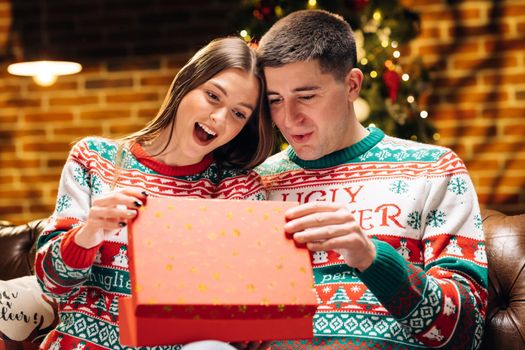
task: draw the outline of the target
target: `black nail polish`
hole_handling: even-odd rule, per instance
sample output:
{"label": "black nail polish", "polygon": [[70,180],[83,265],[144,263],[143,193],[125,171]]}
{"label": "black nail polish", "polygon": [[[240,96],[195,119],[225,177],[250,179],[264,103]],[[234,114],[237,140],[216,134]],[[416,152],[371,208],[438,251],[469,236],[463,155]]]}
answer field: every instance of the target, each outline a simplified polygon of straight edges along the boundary
{"label": "black nail polish", "polygon": [[136,201],[134,201],[134,205],[139,208],[143,205],[140,203],[141,202]]}
{"label": "black nail polish", "polygon": [[121,227],[125,227],[127,224],[124,222],[120,222],[117,224]]}
{"label": "black nail polish", "polygon": [[140,193],[146,196],[150,196],[149,195],[146,191],[143,191]]}

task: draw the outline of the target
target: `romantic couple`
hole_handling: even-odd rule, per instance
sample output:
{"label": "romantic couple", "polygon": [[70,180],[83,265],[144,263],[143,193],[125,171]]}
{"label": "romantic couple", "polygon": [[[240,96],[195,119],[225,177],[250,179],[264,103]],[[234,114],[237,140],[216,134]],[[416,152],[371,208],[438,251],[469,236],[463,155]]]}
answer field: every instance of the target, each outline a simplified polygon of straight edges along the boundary
{"label": "romantic couple", "polygon": [[[119,343],[117,299],[130,293],[112,290],[87,279],[92,272],[111,274],[111,264],[106,263],[127,245],[127,223],[135,217],[149,195],[228,199],[297,201],[302,204],[286,212],[285,232],[310,250],[320,305],[313,321],[314,338],[233,344],[238,348],[289,349],[415,349],[437,347],[456,349],[476,349],[481,341],[487,301],[487,268],[481,219],[476,193],[462,160],[450,149],[407,141],[385,135],[380,129],[363,127],[356,119],[353,103],[359,96],[364,74],[357,67],[355,41],[350,26],[340,16],[319,10],[302,10],[280,19],[262,38],[256,51],[238,38],[216,39],[197,52],[176,76],[158,113],[143,129],[119,140],[90,137],[78,142],[71,151],[60,180],[56,209],[39,241],[35,270],[44,292],[60,299],[60,322],[42,343],[42,349],[129,349]],[[272,121],[291,146],[267,159],[274,145]],[[363,307],[345,308],[330,301],[335,292]],[[154,347],[158,349],[180,349],[182,345]],[[343,278],[331,278],[337,271]]]}

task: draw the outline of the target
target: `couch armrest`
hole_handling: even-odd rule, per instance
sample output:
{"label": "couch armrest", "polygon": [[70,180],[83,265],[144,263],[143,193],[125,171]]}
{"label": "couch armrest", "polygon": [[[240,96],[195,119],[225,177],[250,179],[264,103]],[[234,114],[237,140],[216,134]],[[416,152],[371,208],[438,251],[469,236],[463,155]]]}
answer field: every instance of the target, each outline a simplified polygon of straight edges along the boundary
{"label": "couch armrest", "polygon": [[492,210],[483,210],[482,214],[484,227],[489,271],[489,284],[488,289],[489,297],[482,349],[506,349],[525,350],[525,214],[519,215],[508,215]]}
{"label": "couch armrest", "polygon": [[45,225],[46,219],[38,219],[22,225],[13,225],[6,222],[0,222],[0,280],[7,280],[28,275],[32,275],[34,271],[33,269],[35,252],[35,244],[38,237]]}

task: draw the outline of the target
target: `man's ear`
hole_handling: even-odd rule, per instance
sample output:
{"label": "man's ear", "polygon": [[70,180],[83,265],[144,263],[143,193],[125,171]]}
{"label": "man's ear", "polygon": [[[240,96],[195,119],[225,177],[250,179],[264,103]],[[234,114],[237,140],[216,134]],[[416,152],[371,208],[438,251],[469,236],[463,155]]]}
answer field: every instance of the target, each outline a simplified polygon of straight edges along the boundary
{"label": "man's ear", "polygon": [[359,96],[359,95],[363,80],[363,74],[361,70],[357,68],[352,68],[347,74],[345,78],[345,83],[347,87],[349,101],[354,102]]}

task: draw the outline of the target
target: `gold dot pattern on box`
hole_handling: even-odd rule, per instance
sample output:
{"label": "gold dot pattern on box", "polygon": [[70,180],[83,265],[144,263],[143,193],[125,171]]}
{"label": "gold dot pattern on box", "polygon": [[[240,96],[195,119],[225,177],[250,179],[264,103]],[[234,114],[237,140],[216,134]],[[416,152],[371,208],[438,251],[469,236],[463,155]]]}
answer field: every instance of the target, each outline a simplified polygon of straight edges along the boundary
{"label": "gold dot pattern on box", "polygon": [[[310,272],[309,266],[298,266],[289,260],[291,249],[277,249],[270,259],[268,252],[260,254],[266,247],[273,248],[273,240],[284,232],[282,225],[279,221],[274,219],[285,211],[280,207],[251,205],[245,208],[232,206],[225,210],[218,211],[211,206],[190,203],[188,207],[176,205],[166,205],[162,208],[153,208],[148,212],[149,230],[156,233],[151,236],[142,236],[141,242],[148,247],[166,246],[165,251],[160,254],[147,253],[154,259],[162,258],[155,265],[161,267],[161,273],[149,272],[162,277],[162,279],[150,277],[146,289],[137,284],[136,290],[151,291],[143,294],[146,301],[148,297],[162,301],[171,291],[175,291],[178,295],[171,298],[181,304],[192,303],[192,298],[199,295],[214,304],[242,302],[246,304],[249,300],[261,305],[269,305],[276,301],[274,295],[278,295],[283,289],[292,295],[291,289],[296,289],[303,286],[302,278],[295,281],[288,280],[298,270],[303,277]],[[261,282],[259,273],[253,274],[254,270],[269,273],[274,272],[275,277],[271,281]],[[168,273],[180,275],[187,282],[174,281]],[[180,263],[179,251],[187,258],[186,263]],[[267,233],[272,235],[264,235],[259,226],[264,226]],[[284,311],[284,304],[278,306],[279,313]],[[246,299],[237,300],[237,295],[244,295]],[[159,218],[158,226],[154,225],[154,218]],[[225,285],[217,290],[224,280]],[[205,249],[199,248],[206,245],[210,247]],[[210,254],[215,250],[219,254]],[[297,296],[293,300],[297,304]],[[217,256],[225,257],[219,260]],[[289,276],[285,280],[282,276]]]}
{"label": "gold dot pattern on box", "polygon": [[191,313],[194,311],[194,307],[193,306],[189,306],[184,309],[186,311],[184,312]]}

